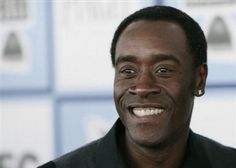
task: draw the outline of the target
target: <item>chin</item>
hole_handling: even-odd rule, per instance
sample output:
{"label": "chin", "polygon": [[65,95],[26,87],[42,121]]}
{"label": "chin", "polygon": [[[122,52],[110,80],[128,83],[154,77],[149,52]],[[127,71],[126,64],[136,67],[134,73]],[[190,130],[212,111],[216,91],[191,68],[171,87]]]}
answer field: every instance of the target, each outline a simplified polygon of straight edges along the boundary
{"label": "chin", "polygon": [[159,146],[162,146],[163,142],[165,138],[164,139],[161,135],[153,134],[143,134],[137,133],[139,134],[134,133],[130,132],[132,133],[127,133],[130,135],[127,135],[132,142],[140,146],[147,147],[153,147],[151,148],[155,147],[155,148]]}

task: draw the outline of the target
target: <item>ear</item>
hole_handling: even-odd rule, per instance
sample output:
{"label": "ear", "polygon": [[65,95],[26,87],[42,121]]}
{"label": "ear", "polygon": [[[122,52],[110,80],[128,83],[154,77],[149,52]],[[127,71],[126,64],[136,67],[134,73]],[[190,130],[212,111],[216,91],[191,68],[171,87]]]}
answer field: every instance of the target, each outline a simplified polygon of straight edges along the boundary
{"label": "ear", "polygon": [[195,96],[199,97],[203,95],[204,95],[205,91],[206,81],[208,73],[208,67],[206,63],[205,63],[201,64],[201,65],[197,67],[196,74],[196,78],[195,89],[194,94]]}

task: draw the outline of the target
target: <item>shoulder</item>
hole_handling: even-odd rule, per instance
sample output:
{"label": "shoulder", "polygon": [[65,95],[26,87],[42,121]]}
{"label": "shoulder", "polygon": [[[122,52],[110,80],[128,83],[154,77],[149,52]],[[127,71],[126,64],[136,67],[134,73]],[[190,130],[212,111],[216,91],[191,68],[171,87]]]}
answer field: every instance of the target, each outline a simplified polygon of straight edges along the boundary
{"label": "shoulder", "polygon": [[193,136],[194,142],[198,144],[200,148],[201,147],[204,148],[206,150],[213,152],[215,152],[211,154],[223,155],[221,154],[234,154],[235,156],[236,152],[236,149],[235,149],[231,147],[226,146],[222,144],[204,136],[194,133],[193,133],[194,134]]}
{"label": "shoulder", "polygon": [[100,141],[100,139],[99,139],[77,149],[64,155],[60,157],[55,160],[54,161],[56,165],[56,167],[61,168],[75,168],[79,167],[81,168],[85,167],[87,168],[94,167],[96,157],[97,149],[99,145]]}
{"label": "shoulder", "polygon": [[48,162],[42,165],[37,167],[38,168],[56,168],[56,166],[54,162],[50,161],[51,162]]}
{"label": "shoulder", "polygon": [[225,146],[213,140],[198,134],[193,133],[192,138],[194,143],[195,149],[196,149],[202,154],[206,155],[206,156],[213,166],[214,165],[222,165],[227,168],[236,167],[236,149],[235,149],[231,147]]}
{"label": "shoulder", "polygon": [[54,160],[53,161],[54,167],[50,167],[52,168],[56,167],[57,168],[81,168],[110,167],[114,167],[116,164],[116,167],[124,167],[125,164],[120,154],[120,152],[118,144],[118,132],[120,133],[123,128],[122,127],[121,122],[119,119],[113,126],[109,132],[103,137],[86,145],[66,154]]}

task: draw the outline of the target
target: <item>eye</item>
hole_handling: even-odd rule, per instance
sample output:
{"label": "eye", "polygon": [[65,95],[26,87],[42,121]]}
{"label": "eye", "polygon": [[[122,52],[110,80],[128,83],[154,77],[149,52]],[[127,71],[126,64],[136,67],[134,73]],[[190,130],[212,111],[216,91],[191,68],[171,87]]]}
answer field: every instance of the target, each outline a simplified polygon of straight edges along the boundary
{"label": "eye", "polygon": [[156,74],[159,76],[168,77],[172,74],[174,70],[170,68],[165,67],[161,67],[156,70]]}
{"label": "eye", "polygon": [[125,67],[126,68],[121,68],[121,70],[119,72],[122,76],[127,77],[127,78],[135,76],[136,72],[133,68]]}
{"label": "eye", "polygon": [[160,68],[155,72],[160,73],[165,73],[172,72],[172,70],[167,68]]}

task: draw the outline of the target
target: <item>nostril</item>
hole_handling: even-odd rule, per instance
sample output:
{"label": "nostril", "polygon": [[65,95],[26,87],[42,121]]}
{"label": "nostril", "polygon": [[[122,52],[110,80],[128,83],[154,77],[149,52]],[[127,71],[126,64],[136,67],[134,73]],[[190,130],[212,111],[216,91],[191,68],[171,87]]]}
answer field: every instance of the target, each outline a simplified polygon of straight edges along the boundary
{"label": "nostril", "polygon": [[141,87],[134,86],[130,87],[128,91],[129,91],[130,94],[137,95],[141,97],[145,97],[151,94],[159,94],[161,92],[161,88],[157,86]]}
{"label": "nostril", "polygon": [[128,91],[130,94],[136,94],[136,86],[133,86],[129,88]]}

